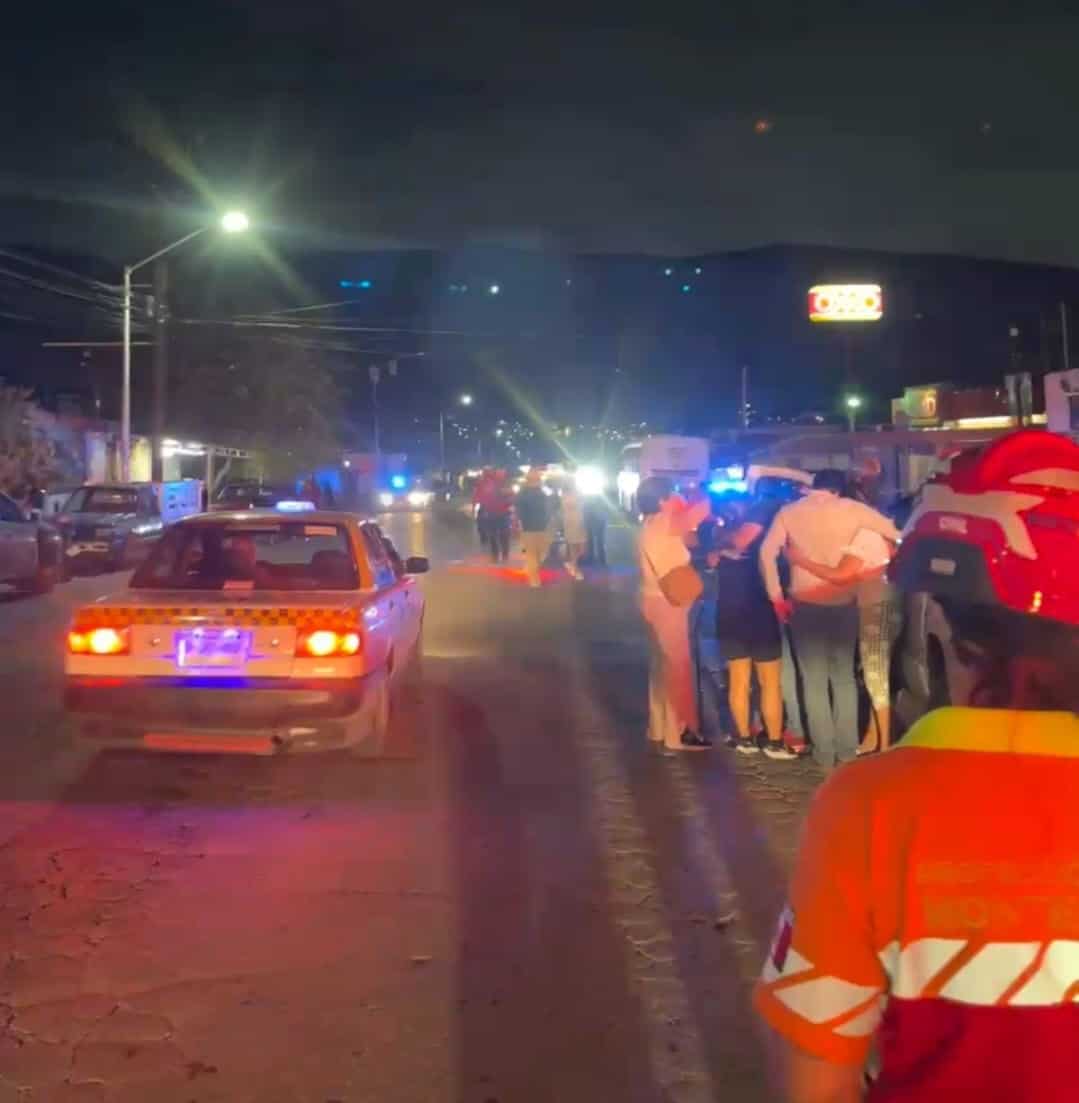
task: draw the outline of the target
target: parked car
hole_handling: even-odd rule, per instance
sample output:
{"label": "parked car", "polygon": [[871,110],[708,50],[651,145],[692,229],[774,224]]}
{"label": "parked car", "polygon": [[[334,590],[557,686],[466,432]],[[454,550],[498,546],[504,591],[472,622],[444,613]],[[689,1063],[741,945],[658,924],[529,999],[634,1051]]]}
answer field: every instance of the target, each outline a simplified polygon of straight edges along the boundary
{"label": "parked car", "polygon": [[64,540],[61,530],[54,525],[35,519],[16,502],[5,494],[0,493],[0,582],[25,592],[46,593],[63,578],[65,571]]}
{"label": "parked car", "polygon": [[74,492],[56,521],[65,534],[67,563],[76,568],[87,567],[115,571],[131,568],[139,563],[164,530],[165,524],[154,486],[148,483],[119,483],[83,486]]}

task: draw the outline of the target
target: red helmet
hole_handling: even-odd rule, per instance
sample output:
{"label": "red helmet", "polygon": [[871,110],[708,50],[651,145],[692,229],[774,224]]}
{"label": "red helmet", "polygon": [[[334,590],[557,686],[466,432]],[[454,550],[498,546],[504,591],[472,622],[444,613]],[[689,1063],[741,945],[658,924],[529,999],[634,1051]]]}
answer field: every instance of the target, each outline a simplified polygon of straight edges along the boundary
{"label": "red helmet", "polygon": [[907,590],[924,591],[970,603],[997,605],[1019,612],[1079,626],[1079,446],[1061,435],[1035,430],[1020,430],[983,447],[962,453],[953,460],[950,472],[926,484],[908,524],[890,573]]}

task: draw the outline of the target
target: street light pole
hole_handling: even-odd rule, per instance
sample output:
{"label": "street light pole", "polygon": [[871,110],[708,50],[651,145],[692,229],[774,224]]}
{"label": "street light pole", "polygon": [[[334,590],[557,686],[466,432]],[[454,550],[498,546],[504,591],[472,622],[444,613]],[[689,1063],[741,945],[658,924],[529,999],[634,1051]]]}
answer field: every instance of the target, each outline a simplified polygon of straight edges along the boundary
{"label": "street light pole", "polygon": [[132,293],[131,280],[133,267],[125,266],[123,270],[123,330],[122,341],[123,347],[121,429],[121,478],[125,481],[130,480],[130,458],[131,444],[130,440],[131,404],[131,297]]}
{"label": "street light pole", "polygon": [[[444,409],[440,409],[439,416],[439,427],[441,472],[444,479],[447,473],[446,456],[445,421],[446,413]],[[457,401],[459,405],[467,407],[472,405],[473,401],[473,396],[467,392],[458,396]]]}
{"label": "street light pole", "polygon": [[[131,341],[132,282],[132,275],[138,270],[164,256],[202,234],[210,228],[208,224],[199,227],[168,245],[132,265],[125,265],[123,271],[123,338],[123,364],[121,418],[121,465],[123,481],[131,481]],[[241,212],[234,211],[224,214],[220,226],[228,233],[242,232],[248,228],[248,218]]]}

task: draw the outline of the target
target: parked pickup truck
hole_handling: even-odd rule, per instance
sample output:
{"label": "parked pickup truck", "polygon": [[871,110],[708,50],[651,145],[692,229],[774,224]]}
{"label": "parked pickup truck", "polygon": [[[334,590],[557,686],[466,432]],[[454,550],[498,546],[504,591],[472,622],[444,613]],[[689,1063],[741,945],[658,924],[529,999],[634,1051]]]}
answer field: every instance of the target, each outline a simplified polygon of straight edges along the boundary
{"label": "parked pickup truck", "polygon": [[85,485],[74,492],[56,519],[66,538],[66,554],[70,565],[75,568],[91,567],[115,571],[129,569],[141,562],[169,523],[201,511],[201,483],[193,479],[172,483],[117,483]]}
{"label": "parked pickup truck", "polygon": [[7,495],[0,493],[0,582],[24,592],[46,593],[64,576],[64,543],[61,531],[53,525],[34,519]]}

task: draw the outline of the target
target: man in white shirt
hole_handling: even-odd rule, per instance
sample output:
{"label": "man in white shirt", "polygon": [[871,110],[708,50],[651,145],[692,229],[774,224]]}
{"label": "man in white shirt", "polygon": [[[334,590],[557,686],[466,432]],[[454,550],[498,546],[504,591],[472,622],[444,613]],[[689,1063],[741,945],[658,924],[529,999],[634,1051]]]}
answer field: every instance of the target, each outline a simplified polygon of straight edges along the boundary
{"label": "man in white shirt", "polygon": [[789,602],[784,598],[778,573],[777,558],[788,544],[795,546],[807,560],[835,567],[850,554],[861,532],[876,533],[888,541],[897,542],[900,533],[889,519],[861,502],[841,496],[847,484],[843,472],[827,469],[816,474],[812,490],[801,500],[779,511],[761,547],[760,564],[766,588],[780,618],[790,622],[795,649],[802,672],[806,710],[815,761],[826,768],[856,758],[859,739],[854,657],[859,631],[856,582],[836,583],[823,580],[796,563],[792,569]]}

